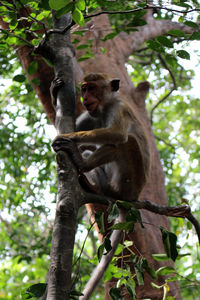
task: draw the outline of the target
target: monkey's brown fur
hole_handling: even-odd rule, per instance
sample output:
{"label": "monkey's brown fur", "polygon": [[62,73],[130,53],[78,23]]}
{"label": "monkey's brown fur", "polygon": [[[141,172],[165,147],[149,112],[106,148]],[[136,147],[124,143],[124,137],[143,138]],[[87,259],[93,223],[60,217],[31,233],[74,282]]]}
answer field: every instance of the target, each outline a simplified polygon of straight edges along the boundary
{"label": "monkey's brown fur", "polygon": [[[135,113],[120,97],[117,91],[119,87],[119,79],[110,79],[108,75],[100,73],[91,73],[83,78],[83,83],[82,87],[83,93],[83,103],[88,110],[79,117],[77,121],[77,129],[81,131],[58,135],[52,144],[56,152],[61,149],[71,152],[72,158],[77,167],[83,172],[87,172],[98,167],[103,165],[107,180],[104,190],[104,194],[128,201],[132,201],[137,200],[145,184],[148,177],[150,165],[150,158],[148,142],[143,126]],[[82,158],[77,148],[74,144],[88,144],[101,145],[93,153],[86,158]]]}

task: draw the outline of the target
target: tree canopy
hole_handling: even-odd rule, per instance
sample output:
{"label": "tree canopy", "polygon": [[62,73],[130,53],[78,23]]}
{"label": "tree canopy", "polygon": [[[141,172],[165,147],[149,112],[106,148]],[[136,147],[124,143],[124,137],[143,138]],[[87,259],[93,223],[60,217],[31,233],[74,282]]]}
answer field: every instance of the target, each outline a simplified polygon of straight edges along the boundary
{"label": "tree canopy", "polygon": [[[78,63],[85,63],[85,70],[91,61],[96,59],[95,48],[103,55],[107,52],[106,43],[120,35],[130,36],[130,43],[124,53],[129,56],[126,66],[134,86],[147,79],[150,83],[150,91],[146,101],[146,106],[156,140],[165,174],[165,185],[170,205],[190,204],[194,215],[198,218],[200,211],[199,207],[200,185],[199,159],[200,147],[199,133],[200,123],[199,117],[200,103],[195,78],[199,63],[199,47],[200,33],[199,29],[200,7],[197,0],[151,1],[143,1],[45,0],[37,1],[23,0],[9,1],[0,1],[0,82],[1,86],[0,105],[1,158],[0,187],[1,194],[0,231],[0,257],[1,261],[0,284],[0,299],[27,299],[41,296],[44,287],[38,285],[34,291],[34,284],[44,283],[48,271],[57,187],[55,155],[51,148],[54,114],[49,95],[50,82],[53,72],[52,65],[48,58],[38,58],[37,49],[42,39],[51,39],[53,34],[52,15],[54,9],[57,19],[69,12],[72,17],[71,22],[64,31],[70,29]],[[175,263],[175,269],[157,270],[158,274],[167,276],[166,284],[161,287],[154,286],[167,292],[168,282],[178,280],[183,299],[198,299],[200,290],[198,241],[190,222],[186,222],[179,218],[172,218],[170,231],[178,236],[178,257]],[[78,215],[78,226],[74,254],[73,282],[76,282],[76,291],[80,291],[87,281],[93,268],[97,263],[97,238],[88,219],[85,209],[81,208]],[[97,35],[89,39],[84,39],[86,33],[94,28],[86,25],[100,15],[108,15],[111,28],[102,27],[103,37],[100,44]],[[105,280],[110,278],[112,272],[118,274],[113,264],[106,272]],[[97,299],[104,299],[102,284],[96,292]],[[148,13],[156,23],[148,29]],[[166,254],[154,256],[156,260],[166,260]],[[45,63],[48,67],[44,73],[42,67]],[[75,89],[79,91],[78,81]],[[136,278],[140,280],[141,273]],[[32,285],[32,290],[26,291]],[[75,293],[73,299],[78,299]],[[89,238],[82,238],[83,234]],[[131,34],[135,34],[134,40]]]}

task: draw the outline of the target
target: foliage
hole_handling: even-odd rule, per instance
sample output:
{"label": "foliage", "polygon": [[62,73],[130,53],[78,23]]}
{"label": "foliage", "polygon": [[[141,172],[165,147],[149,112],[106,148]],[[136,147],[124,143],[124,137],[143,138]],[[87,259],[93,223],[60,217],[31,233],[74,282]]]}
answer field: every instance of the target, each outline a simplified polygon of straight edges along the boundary
{"label": "foliage", "polygon": [[[21,290],[29,285],[27,282],[45,281],[45,276],[48,269],[48,264],[51,238],[52,220],[48,218],[51,212],[49,208],[52,206],[51,202],[55,201],[56,181],[49,177],[49,174],[55,174],[55,167],[54,156],[51,152],[49,138],[47,138],[45,126],[49,126],[46,117],[41,108],[29,83],[25,82],[23,85],[13,81],[12,85],[3,92],[0,100],[1,122],[0,126],[1,138],[1,150],[0,154],[1,160],[0,188],[1,194],[1,214],[0,237],[1,241],[0,252],[0,257],[2,261],[1,272],[2,276],[1,280],[2,299],[20,299]],[[12,70],[20,68],[17,62],[10,66]]]}
{"label": "foliage", "polygon": [[[89,20],[89,15],[97,13],[100,9],[115,12],[135,10],[130,13],[109,14],[113,32],[104,35],[104,41],[114,38],[120,32],[130,33],[145,25],[146,1],[123,1],[79,0],[75,1],[57,0],[44,0],[38,1],[22,0],[20,1],[0,1],[0,16],[9,28],[1,30],[0,45],[1,78],[13,80],[9,88],[4,89],[0,97],[1,168],[0,181],[1,202],[0,247],[1,270],[0,281],[0,299],[20,299],[30,285],[44,282],[48,267],[52,225],[52,216],[50,208],[54,207],[56,190],[55,167],[55,157],[51,150],[50,143],[51,139],[47,134],[47,130],[50,126],[29,82],[21,68],[15,52],[10,50],[13,45],[18,46],[28,44],[32,48],[38,44],[42,37],[44,29],[52,28],[51,8],[55,9],[57,17],[71,11],[73,21],[82,26]],[[199,134],[200,123],[198,115],[200,108],[199,98],[191,94],[192,80],[195,71],[183,67],[183,61],[193,59],[194,53],[184,47],[200,39],[199,30],[187,35],[179,30],[169,31],[169,36],[159,36],[147,42],[142,49],[134,53],[127,64],[134,84],[144,80],[149,80],[152,86],[147,105],[150,117],[153,108],[173,87],[175,81],[178,88],[154,110],[152,116],[153,128],[166,177],[166,187],[170,205],[177,205],[188,201],[197,215],[200,213],[197,198],[199,194],[199,155],[200,151]],[[189,224],[180,219],[174,219],[171,224],[171,231],[178,235],[178,242],[185,248],[178,250],[173,233],[164,231],[163,235],[167,255],[155,255],[155,259],[160,260],[176,259],[176,269],[164,268],[157,270],[151,269],[143,256],[139,257],[132,253],[126,243],[117,249],[116,254],[105,275],[107,280],[112,276],[118,279],[118,287],[110,291],[112,299],[121,299],[119,287],[125,285],[134,300],[135,294],[135,283],[127,264],[122,272],[115,264],[124,249],[129,252],[129,260],[135,263],[135,276],[138,283],[143,284],[144,269],[154,278],[160,274],[166,275],[166,283],[162,286],[154,286],[167,291],[169,281],[179,280],[182,290],[183,299],[199,298],[199,271],[200,266],[198,251],[193,245],[196,241]],[[105,240],[98,252],[95,246],[97,239],[88,228],[89,241],[85,242],[86,251],[82,249],[83,238],[78,237],[74,253],[73,284],[76,291],[87,281],[93,268],[106,250],[110,250],[109,240]],[[199,7],[196,0],[186,1],[171,1],[175,8],[186,12],[178,15],[169,10],[155,10],[154,15],[157,20],[175,20],[196,29],[199,18],[198,11],[188,16],[187,11]],[[87,44],[80,44],[85,31],[80,29],[73,32],[74,36],[73,43],[77,51],[85,50],[79,61],[96,57],[92,52],[93,40],[89,40]],[[133,229],[136,221],[142,225],[142,220],[132,209],[129,216],[134,222],[118,225],[125,230]],[[79,227],[85,234],[88,226],[88,220],[81,221],[85,215],[82,210]],[[29,76],[37,71],[37,63],[33,61],[28,70]],[[22,18],[18,17],[19,7],[32,12]],[[99,296],[103,298],[103,289],[99,289]],[[116,217],[116,208],[109,218]],[[26,40],[27,32],[30,38]],[[93,258],[95,253],[100,255]],[[33,293],[33,288],[28,291]],[[107,50],[102,48],[103,53]]]}

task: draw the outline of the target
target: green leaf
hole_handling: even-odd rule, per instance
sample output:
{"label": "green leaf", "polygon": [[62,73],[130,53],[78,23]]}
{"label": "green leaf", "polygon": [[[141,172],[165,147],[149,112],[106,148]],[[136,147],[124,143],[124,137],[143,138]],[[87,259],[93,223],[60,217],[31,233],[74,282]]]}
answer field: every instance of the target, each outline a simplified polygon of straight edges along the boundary
{"label": "green leaf", "polygon": [[39,284],[35,284],[29,287],[26,291],[26,293],[31,295],[32,296],[39,298],[42,297],[45,292],[47,284],[45,283],[37,283]]}
{"label": "green leaf", "polygon": [[171,40],[164,36],[159,36],[158,38],[157,36],[157,41],[160,43],[164,46],[171,48],[173,48],[173,44]]}
{"label": "green leaf", "polygon": [[178,56],[184,59],[190,60],[190,55],[187,51],[183,50],[179,50],[177,51],[176,52],[177,56]]}
{"label": "green leaf", "polygon": [[112,39],[119,33],[115,32],[112,32],[108,34],[104,36],[105,37],[101,40],[105,42],[106,41],[110,39]]}
{"label": "green leaf", "polygon": [[21,82],[21,83],[25,81],[26,79],[26,77],[22,74],[18,74],[20,75],[17,75],[13,77],[13,81]]}
{"label": "green leaf", "polygon": [[173,276],[164,280],[167,282],[173,282],[178,280],[178,277],[177,276]]}
{"label": "green leaf", "polygon": [[166,275],[164,276],[169,275],[171,275],[169,274],[175,273],[175,269],[173,267],[169,266],[165,266],[160,268],[156,271],[157,276],[158,275],[164,275],[162,276]]}
{"label": "green leaf", "polygon": [[135,289],[136,284],[132,277],[129,276],[127,280],[126,287],[128,292],[132,297],[133,300],[136,300],[136,296]]}
{"label": "green leaf", "polygon": [[147,22],[146,21],[142,19],[134,18],[132,22],[127,25],[129,27],[134,27],[143,26],[147,24]]}
{"label": "green leaf", "polygon": [[172,66],[173,67],[177,64],[177,60],[176,57],[172,56],[174,55],[166,54],[165,56],[166,62]]}
{"label": "green leaf", "polygon": [[124,249],[123,245],[119,244],[118,245],[118,246],[115,252],[115,255],[119,255],[123,250]]}
{"label": "green leaf", "polygon": [[74,36],[75,34],[83,37],[85,33],[85,30],[76,30],[78,31],[74,31],[73,34]]}
{"label": "green leaf", "polygon": [[33,61],[33,63],[32,61],[28,67],[28,74],[30,75],[34,74],[37,70],[38,69],[38,65],[37,61]]}
{"label": "green leaf", "polygon": [[34,85],[39,86],[40,84],[40,79],[36,78],[35,78],[31,81]]}
{"label": "green leaf", "polygon": [[191,230],[192,228],[192,223],[189,221],[188,220],[186,227],[187,225],[187,230]]}
{"label": "green leaf", "polygon": [[84,295],[80,292],[75,290],[73,290],[70,292],[70,296],[82,296]]}
{"label": "green leaf", "polygon": [[98,226],[99,230],[100,234],[101,233],[105,232],[104,223],[104,213],[102,212],[95,212],[95,220]]}
{"label": "green leaf", "polygon": [[150,276],[154,279],[158,278],[157,277],[157,275],[154,269],[149,267],[148,262],[146,259],[143,259],[142,266]]}
{"label": "green leaf", "polygon": [[76,44],[80,42],[80,40],[76,38],[74,40],[73,38],[72,44]]}
{"label": "green leaf", "polygon": [[90,54],[86,54],[81,56],[78,60],[79,62],[82,61],[93,58],[94,56],[92,53]]}
{"label": "green leaf", "polygon": [[127,281],[125,277],[124,276],[120,276],[122,277],[118,280],[117,284],[117,288],[118,288],[126,284]]}
{"label": "green leaf", "polygon": [[85,4],[85,0],[77,0],[76,5],[81,11],[85,10],[86,6]]}
{"label": "green leaf", "polygon": [[[99,247],[97,252],[98,260],[100,261],[103,255],[105,255],[110,251],[112,250],[111,242],[109,238],[104,238],[103,242]],[[106,252],[104,254],[104,250],[105,248]]]}
{"label": "green leaf", "polygon": [[73,11],[74,7],[74,3],[72,2],[71,2],[64,7],[60,9],[56,12],[56,17],[59,18],[63,15],[69,13],[67,12]]}
{"label": "green leaf", "polygon": [[160,43],[156,41],[152,40],[148,40],[147,43],[148,47],[153,50],[159,52],[164,52],[164,49]]}
{"label": "green leaf", "polygon": [[190,35],[190,40],[200,40],[200,32],[193,32],[191,36]]}
{"label": "green leaf", "polygon": [[56,11],[66,6],[69,2],[69,0],[49,0],[49,4],[50,8],[56,10]]}
{"label": "green leaf", "polygon": [[166,230],[165,228],[161,227],[160,228],[162,235],[162,240],[164,245],[165,251],[168,257],[171,258],[172,258],[173,261],[175,261],[178,255],[177,248],[177,244],[176,246],[177,240],[177,236],[173,233]]}
{"label": "green leaf", "polygon": [[134,230],[135,222],[131,222],[133,221],[129,222],[122,222],[115,224],[112,226],[111,227],[112,230],[125,230],[127,232],[133,231]]}
{"label": "green leaf", "polygon": [[140,259],[134,267],[137,279],[139,285],[144,285],[144,275],[143,268],[142,270]]}
{"label": "green leaf", "polygon": [[152,254],[152,256],[155,260],[160,261],[168,261],[170,258],[165,254]]}
{"label": "green leaf", "polygon": [[75,23],[79,24],[80,26],[84,26],[84,22],[85,24],[83,16],[80,10],[76,7],[73,11],[72,13],[72,17]]}
{"label": "green leaf", "polygon": [[49,0],[40,0],[40,4],[39,2],[38,7],[42,8],[46,10],[50,10],[49,4]]}
{"label": "green leaf", "polygon": [[197,23],[190,21],[185,21],[184,24],[190,27],[197,29],[199,28],[199,25]]}
{"label": "green leaf", "polygon": [[102,243],[99,247],[97,253],[98,259],[100,263],[100,261],[103,255],[104,251],[104,243]]}
{"label": "green leaf", "polygon": [[[192,6],[188,4],[181,1],[180,2],[176,2],[176,5],[181,7],[188,8],[192,8]],[[186,11],[187,13],[187,10]]]}
{"label": "green leaf", "polygon": [[116,203],[119,205],[125,207],[123,208],[129,209],[134,208],[133,204],[130,202],[119,200],[118,199]]}
{"label": "green leaf", "polygon": [[138,210],[134,207],[132,205],[131,210],[130,208],[126,216],[126,221],[130,222],[134,222],[135,223],[139,222],[142,228],[144,228],[144,226],[142,222],[141,214],[140,214],[139,210]]}
{"label": "green leaf", "polygon": [[134,19],[136,19],[137,17],[137,19],[141,18],[145,15],[147,11],[145,10],[142,10],[138,11],[131,13],[134,15]]}
{"label": "green leaf", "polygon": [[159,286],[152,282],[151,283],[152,287],[156,288],[154,289],[159,289],[163,288],[163,285]]}
{"label": "green leaf", "polygon": [[111,242],[109,238],[106,237],[104,241],[105,250],[108,252],[106,254],[112,250]]}
{"label": "green leaf", "polygon": [[78,50],[84,49],[87,49],[89,45],[87,44],[82,44],[78,46],[75,48]]}
{"label": "green leaf", "polygon": [[180,30],[169,30],[168,33],[169,34],[173,36],[179,36],[177,37],[185,36],[184,32]]}
{"label": "green leaf", "polygon": [[108,222],[110,223],[114,220],[116,220],[119,216],[119,210],[117,205],[115,204],[113,204],[109,213],[108,218]]}
{"label": "green leaf", "polygon": [[126,248],[130,247],[134,244],[133,241],[124,241],[123,245],[124,243],[124,248]]}
{"label": "green leaf", "polygon": [[109,292],[110,297],[111,295],[112,300],[123,300],[123,295],[122,297],[120,288],[111,288]]}

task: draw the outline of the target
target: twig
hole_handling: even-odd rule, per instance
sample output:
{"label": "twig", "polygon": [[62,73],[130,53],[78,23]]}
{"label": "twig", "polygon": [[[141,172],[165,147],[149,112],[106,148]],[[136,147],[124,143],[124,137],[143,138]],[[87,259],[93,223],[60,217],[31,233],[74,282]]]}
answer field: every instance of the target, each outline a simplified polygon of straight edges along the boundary
{"label": "twig", "polygon": [[163,142],[163,143],[169,147],[171,147],[173,150],[175,154],[176,147],[173,145],[169,143],[163,139],[156,135],[154,135],[155,139],[156,139]]}
{"label": "twig", "polygon": [[72,287],[74,286],[77,281],[77,279],[80,274],[79,275],[80,264],[80,260],[85,247],[85,244],[90,232],[93,227],[95,223],[94,221],[90,226],[88,230],[87,234],[84,240],[81,248],[80,253],[76,261],[74,262],[72,267],[74,267],[77,263],[78,262],[79,262],[76,273],[77,273],[72,283]]}
{"label": "twig", "polygon": [[157,54],[158,58],[160,59],[161,63],[164,67],[169,73],[170,76],[172,80],[173,86],[171,90],[161,99],[154,105],[151,111],[150,116],[151,126],[153,123],[153,114],[155,109],[162,103],[171,95],[173,91],[177,89],[177,87],[174,75],[173,74],[173,73],[163,58],[160,54]]}

